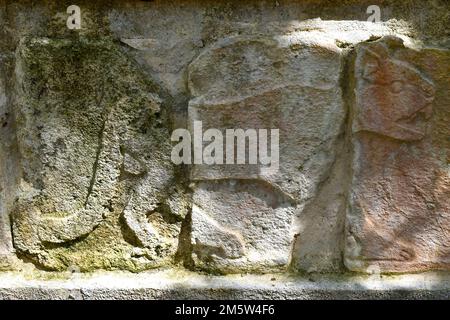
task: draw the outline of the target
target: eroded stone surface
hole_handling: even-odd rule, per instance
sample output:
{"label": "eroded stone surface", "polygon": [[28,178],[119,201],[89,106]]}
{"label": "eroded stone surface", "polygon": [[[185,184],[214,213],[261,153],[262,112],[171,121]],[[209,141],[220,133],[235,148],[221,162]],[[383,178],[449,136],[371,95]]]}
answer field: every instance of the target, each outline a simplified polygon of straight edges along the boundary
{"label": "eroded stone surface", "polygon": [[[7,164],[6,154],[2,152],[0,155],[0,270],[9,268],[10,264],[10,260],[9,256],[11,256],[13,252],[12,241],[10,229],[10,223],[6,201],[7,184],[6,182],[7,178],[5,172],[6,172]],[[0,132],[2,136],[5,136],[7,131],[10,120],[8,106],[7,107],[8,100],[6,90],[6,85],[5,80],[6,76],[5,63],[4,59],[0,59]],[[4,143],[4,138],[0,142],[2,145],[0,150],[5,150]]]}
{"label": "eroded stone surface", "polygon": [[[391,42],[394,59],[387,59],[383,70],[397,70],[378,83],[405,77],[424,89],[398,97],[368,88],[364,98],[370,112],[356,113],[346,120],[354,123],[356,156],[351,167],[351,146],[346,144],[342,113],[353,87],[344,71],[342,60],[357,44],[391,34],[401,36],[407,46],[421,48],[424,44],[448,48],[448,4],[443,0],[424,3],[419,0],[388,2],[380,23],[367,23],[366,2],[347,1],[343,6],[329,0],[268,2],[191,1],[173,2],[136,1],[104,2],[79,0],[83,18],[81,31],[67,30],[65,8],[53,2],[18,1],[0,2],[0,76],[6,80],[0,86],[8,99],[16,90],[17,105],[0,103],[0,268],[10,269],[15,263],[11,237],[10,214],[14,213],[17,255],[41,268],[63,270],[125,269],[134,271],[169,264],[175,252],[190,267],[192,250],[196,265],[211,271],[233,272],[242,271],[255,272],[290,269],[312,272],[341,271],[343,243],[347,237],[346,265],[352,270],[368,270],[380,259],[384,271],[448,269],[446,241],[448,214],[448,118],[448,60],[443,50],[396,50]],[[202,120],[205,128],[281,128],[281,167],[278,173],[263,170],[263,166],[195,166],[192,171],[194,197],[191,222],[192,199],[182,186],[184,167],[177,173],[170,163],[168,116],[174,128],[190,126],[194,120]],[[365,230],[361,240],[344,234],[345,208],[351,202],[348,226],[357,229],[364,224],[357,209],[361,203],[371,208],[367,212],[384,214],[381,223],[369,230],[383,230],[372,239]],[[387,253],[408,261],[389,262],[384,253],[386,239],[400,244]],[[415,237],[403,236],[391,212],[398,215],[407,233],[417,233]],[[100,104],[102,82],[106,82],[104,100]],[[378,79],[369,66],[365,77]],[[353,174],[353,199],[347,195]],[[82,45],[77,38],[96,37]],[[416,200],[424,194],[427,209]],[[391,174],[396,182],[382,180]],[[429,254],[432,242],[438,250]],[[29,48],[33,37],[37,47]],[[17,191],[20,198],[13,209]],[[418,249],[398,249],[403,245]],[[340,86],[346,89],[342,100]],[[146,82],[151,78],[158,86]]]}
{"label": "eroded stone surface", "polygon": [[[17,82],[16,109],[17,135],[21,159],[21,190],[14,209],[14,242],[17,249],[36,260],[41,266],[51,269],[61,269],[73,265],[81,269],[100,268],[121,268],[134,270],[167,262],[176,250],[183,210],[174,215],[171,211],[161,209],[170,194],[176,191],[175,172],[170,160],[169,135],[159,101],[150,82],[143,78],[109,38],[99,40],[86,38],[60,40],[41,38],[35,38],[21,42],[16,72]],[[143,248],[136,251],[133,245]]]}
{"label": "eroded stone surface", "polygon": [[[230,129],[280,129],[279,145],[280,163],[279,171],[260,165],[194,165],[191,174],[192,179],[198,181],[217,181],[202,184],[195,189],[192,217],[192,239],[194,254],[198,260],[198,264],[229,271],[253,269],[260,270],[287,268],[294,240],[296,216],[301,216],[305,202],[314,196],[320,182],[326,178],[335,158],[334,145],[342,127],[345,113],[339,82],[341,56],[339,47],[321,46],[319,41],[312,45],[300,37],[290,42],[278,41],[277,37],[243,36],[223,39],[201,54],[190,66],[189,81],[191,93],[194,97],[189,104],[189,119],[192,126],[194,121],[202,121],[203,129],[214,128],[221,130]],[[239,254],[226,251],[228,241],[240,245]],[[254,189],[252,195],[239,197],[237,189]],[[236,187],[230,188],[228,183],[234,183]],[[265,197],[274,197],[268,202]],[[214,186],[212,190],[204,184]],[[243,224],[235,223],[243,220]]]}
{"label": "eroded stone surface", "polygon": [[354,145],[352,190],[348,221],[346,256],[346,266],[352,270],[363,271],[374,267],[386,272],[413,272],[431,269],[448,269],[450,265],[450,201],[449,140],[450,102],[447,94],[449,86],[449,51],[426,49],[415,51],[405,47],[400,39],[391,37],[379,41],[358,46],[356,52],[354,76],[356,85],[353,124],[353,141]]}
{"label": "eroded stone surface", "polygon": [[38,273],[37,279],[32,279],[22,274],[0,274],[0,299],[5,300],[23,299],[38,300],[62,300],[66,299],[101,300],[165,300],[186,300],[206,299],[229,300],[243,299],[248,300],[259,299],[270,300],[303,299],[307,300],[316,299],[351,299],[436,299],[449,300],[450,275],[443,273],[432,273],[392,276],[379,278],[356,275],[335,277],[331,275],[315,275],[311,278],[293,277],[287,274],[268,274],[262,275],[242,274],[222,276],[200,274],[179,269],[166,269],[144,272],[136,274],[117,272],[98,272],[87,275],[80,274],[58,273],[57,279],[47,274]]}
{"label": "eroded stone surface", "polygon": [[221,181],[201,182],[196,186],[193,200],[192,219],[192,237],[194,256],[197,264],[207,269],[218,270],[225,272],[235,272],[236,270],[249,271],[285,270],[290,258],[293,236],[293,218],[295,210],[292,200],[275,190],[270,185],[259,181],[223,180]]}
{"label": "eroded stone surface", "polygon": [[0,89],[0,271],[16,269],[18,265],[18,260],[14,252],[11,231],[10,209],[15,195],[18,174],[14,168],[17,161],[16,152],[17,147],[16,144],[14,128],[14,116],[11,107],[11,86],[9,81],[11,74],[13,63],[12,55],[7,53],[11,45],[11,39],[7,27],[5,7],[0,6]]}

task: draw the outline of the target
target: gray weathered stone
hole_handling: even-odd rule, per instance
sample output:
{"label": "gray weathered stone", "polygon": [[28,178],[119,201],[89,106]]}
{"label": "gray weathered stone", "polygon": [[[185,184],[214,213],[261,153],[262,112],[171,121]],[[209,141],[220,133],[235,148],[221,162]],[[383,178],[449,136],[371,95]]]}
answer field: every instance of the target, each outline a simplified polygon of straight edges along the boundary
{"label": "gray weathered stone", "polygon": [[[6,157],[6,153],[2,152],[0,154],[0,270],[5,269],[9,269],[11,266],[11,258],[13,254],[13,250],[9,214],[7,200],[8,185],[7,180],[8,178],[6,174],[8,166],[8,161]],[[11,123],[10,113],[8,107],[8,99],[6,89],[6,70],[5,66],[6,62],[4,59],[0,59],[0,133],[2,136],[6,136]],[[0,150],[7,150],[6,146],[3,145],[7,142],[2,138],[0,141],[1,145]]]}
{"label": "gray weathered stone", "polygon": [[[171,211],[161,212],[160,207],[176,185],[174,178],[175,171],[169,157],[170,151],[169,137],[159,99],[151,90],[151,84],[143,78],[114,44],[108,39],[83,38],[76,40],[36,38],[22,41],[18,51],[16,108],[17,134],[22,166],[21,190],[13,212],[15,248],[35,258],[40,265],[52,269],[63,269],[73,264],[83,269],[92,268],[89,259],[98,259],[94,265],[104,268],[116,268],[135,269],[169,262],[177,247],[177,240],[183,215],[178,214],[170,221]],[[149,251],[135,262],[131,257],[134,242],[126,243],[134,237],[138,245]],[[124,239],[119,222],[121,214],[132,238]],[[73,245],[61,245],[75,241]]]}
{"label": "gray weathered stone", "polygon": [[[340,71],[342,67],[341,50],[336,46],[321,45],[319,38],[314,45],[300,36],[289,41],[278,41],[277,37],[243,36],[223,39],[200,55],[189,67],[189,84],[193,98],[189,104],[189,122],[202,121],[203,128],[232,129],[280,129],[280,170],[258,165],[194,165],[191,174],[193,180],[220,180],[212,188],[202,186],[195,190],[192,220],[194,254],[211,268],[216,260],[219,269],[240,271],[250,269],[261,270],[287,268],[289,262],[295,234],[294,222],[295,216],[300,217],[306,201],[314,196],[320,182],[325,179],[335,158],[334,144],[341,131],[345,114],[339,83]],[[240,239],[242,247],[238,256],[225,254],[221,255],[209,248],[227,248],[220,225]],[[245,194],[245,190],[254,188],[252,195],[240,198],[238,190]],[[225,179],[236,184],[237,188],[229,188]],[[205,205],[216,201],[222,202],[211,206]],[[210,228],[206,227],[208,219],[212,219]],[[243,221],[242,225],[236,224],[236,220]],[[270,237],[271,232],[278,237]]]}
{"label": "gray weathered stone", "polygon": [[19,264],[15,254],[12,240],[11,227],[10,210],[16,190],[18,173],[15,169],[17,161],[16,143],[14,127],[14,115],[11,109],[11,93],[9,80],[11,76],[11,71],[13,63],[12,54],[9,54],[8,48],[11,46],[10,41],[10,34],[6,28],[7,22],[5,8],[0,6],[0,87],[0,271],[6,270],[17,269]]}
{"label": "gray weathered stone", "polygon": [[[380,298],[448,298],[447,274],[389,277],[374,282],[363,277],[356,281],[352,273],[417,272],[434,269],[449,270],[449,99],[449,2],[412,0],[380,2],[381,22],[368,22],[367,1],[352,0],[341,3],[325,0],[303,1],[99,1],[77,0],[82,16],[81,30],[68,30],[66,7],[54,1],[0,1],[0,272],[0,298],[46,297],[80,299],[119,298],[308,298],[315,297]],[[194,121],[202,121],[203,129],[280,129],[280,168],[259,164],[174,166],[171,161],[170,131],[179,128],[193,129]],[[80,274],[101,269],[140,272],[151,268],[177,265],[209,273],[278,273],[274,275],[206,277],[179,269],[133,276],[113,272],[100,275]],[[289,277],[298,272],[306,274],[309,280]],[[331,280],[315,273],[334,272]],[[35,280],[56,277],[62,281]]]}
{"label": "gray weathered stone", "polygon": [[[191,129],[194,121],[202,121],[203,129],[216,128],[223,130],[230,128],[254,129],[263,128],[280,128],[280,171],[272,175],[267,168],[256,165],[194,165],[190,173],[193,180],[210,180],[237,179],[237,184],[241,180],[259,180],[269,183],[281,194],[290,197],[295,208],[293,219],[288,219],[291,225],[290,232],[284,232],[293,257],[286,257],[285,261],[290,261],[295,269],[310,271],[324,271],[339,270],[342,265],[343,238],[346,191],[348,184],[347,175],[338,171],[347,169],[343,137],[345,109],[341,89],[343,63],[347,50],[341,49],[362,41],[391,34],[399,34],[407,43],[413,43],[412,39],[406,36],[408,27],[396,28],[392,25],[361,22],[333,22],[317,20],[293,23],[281,33],[272,32],[270,36],[250,35],[235,36],[219,40],[201,53],[189,66],[189,87],[193,98],[189,103],[189,118]],[[193,210],[193,243],[201,243],[201,238],[195,230],[203,230],[211,246],[210,230],[201,227],[195,228],[197,211]],[[273,30],[281,31],[281,26],[273,23]],[[213,216],[223,216],[219,209]],[[209,261],[209,257],[197,252]],[[236,261],[229,263],[236,266]]]}
{"label": "gray weathered stone", "polygon": [[5,274],[0,276],[0,299],[5,300],[28,299],[39,300],[43,299],[62,300],[103,300],[107,299],[120,300],[126,299],[135,300],[152,299],[156,300],[169,299],[177,300],[182,299],[196,300],[201,299],[246,299],[271,300],[302,299],[306,300],[317,299],[428,299],[437,299],[448,300],[450,296],[449,290],[450,282],[449,276],[445,274],[433,273],[383,277],[343,276],[339,277],[314,275],[308,278],[293,277],[280,274],[254,275],[235,275],[221,276],[201,275],[176,268],[175,270],[153,271],[134,274],[120,272],[98,273],[86,275],[80,274],[60,274],[60,279],[47,279],[44,274],[38,279],[29,279],[20,274]]}

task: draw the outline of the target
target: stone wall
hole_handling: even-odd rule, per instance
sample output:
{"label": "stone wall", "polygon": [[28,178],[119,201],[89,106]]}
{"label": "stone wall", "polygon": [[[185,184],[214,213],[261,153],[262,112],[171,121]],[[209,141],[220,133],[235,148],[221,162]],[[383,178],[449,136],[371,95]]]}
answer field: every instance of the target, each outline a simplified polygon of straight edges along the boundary
{"label": "stone wall", "polygon": [[[7,271],[42,270],[50,272],[116,270],[139,272],[156,268],[179,268],[213,274],[260,273],[411,273],[450,269],[450,29],[450,7],[448,1],[377,1],[381,11],[381,22],[367,22],[369,1],[129,1],[0,1],[0,270]],[[262,165],[199,164],[177,165],[171,159],[173,130],[184,127],[192,131],[199,120],[205,129],[279,129],[279,169],[272,172]],[[81,30],[68,30],[66,8],[74,3],[81,8]]]}

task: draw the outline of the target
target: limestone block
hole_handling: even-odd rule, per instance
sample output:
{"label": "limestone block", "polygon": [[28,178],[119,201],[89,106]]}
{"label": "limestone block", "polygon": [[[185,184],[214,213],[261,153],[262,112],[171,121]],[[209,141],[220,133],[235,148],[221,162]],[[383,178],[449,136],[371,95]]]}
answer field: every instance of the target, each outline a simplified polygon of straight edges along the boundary
{"label": "limestone block", "polygon": [[168,263],[175,252],[183,215],[165,209],[164,204],[175,191],[174,169],[170,160],[170,139],[159,97],[153,93],[151,84],[109,38],[98,39],[82,37],[78,39],[59,39],[35,38],[23,40],[19,46],[16,71],[16,108],[17,141],[20,153],[21,187],[13,212],[14,243],[17,249],[44,268],[60,270],[74,265],[83,270],[116,268],[136,270]]}
{"label": "limestone block", "polygon": [[353,172],[350,205],[347,218],[346,265],[350,270],[363,271],[376,268],[383,272],[414,272],[435,269],[450,269],[450,173],[449,169],[450,151],[449,129],[450,117],[450,101],[447,93],[450,87],[448,75],[450,70],[450,56],[448,50],[420,48],[414,49],[406,47],[399,38],[387,37],[378,41],[357,45],[354,64],[355,99],[353,109]]}
{"label": "limestone block", "polygon": [[192,227],[192,237],[194,256],[196,263],[206,269],[219,270],[223,272],[235,272],[236,270],[261,272],[271,270],[284,270],[289,262],[293,236],[293,219],[295,207],[291,199],[282,195],[268,184],[259,181],[225,180],[224,181],[200,182],[195,189],[192,213],[193,222]]}
{"label": "limestone block", "polygon": [[342,129],[345,113],[339,80],[342,63],[341,51],[337,46],[321,45],[319,40],[312,44],[300,37],[290,43],[278,41],[277,37],[249,36],[237,36],[220,40],[201,54],[189,67],[189,87],[193,97],[189,104],[189,121],[191,129],[196,121],[202,121],[203,131],[212,128],[221,130],[225,134],[225,129],[279,129],[279,170],[270,170],[269,166],[257,164],[249,165],[224,164],[220,165],[197,164],[192,166],[191,177],[194,181],[203,181],[195,188],[192,216],[192,242],[196,259],[198,265],[223,271],[284,269],[288,267],[296,230],[296,218],[300,217],[306,202],[315,196],[319,184],[326,179],[335,160],[336,153],[335,144]]}
{"label": "limestone block", "polygon": [[13,174],[7,170],[9,162],[6,157],[7,155],[8,143],[6,140],[11,129],[11,119],[9,109],[6,85],[6,64],[4,59],[0,58],[0,134],[2,138],[0,138],[0,270],[6,269],[10,269],[12,265],[13,255],[13,251],[10,220],[8,210],[8,190],[10,178]]}

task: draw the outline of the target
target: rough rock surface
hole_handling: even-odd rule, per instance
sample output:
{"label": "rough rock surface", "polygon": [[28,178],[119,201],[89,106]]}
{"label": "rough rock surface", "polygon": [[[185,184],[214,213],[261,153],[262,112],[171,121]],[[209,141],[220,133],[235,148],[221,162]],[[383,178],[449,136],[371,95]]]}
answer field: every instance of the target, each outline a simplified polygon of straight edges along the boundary
{"label": "rough rock surface", "polygon": [[[98,39],[83,38],[66,40],[39,38],[25,39],[19,46],[16,72],[16,123],[22,175],[19,194],[12,211],[14,242],[20,252],[32,257],[44,268],[61,269],[74,265],[81,269],[100,268],[137,268],[158,263],[174,254],[184,212],[173,213],[164,207],[165,199],[172,193],[177,185],[174,168],[170,160],[169,132],[165,126],[160,102],[151,85],[108,38]],[[122,228],[128,228],[131,244],[127,243],[121,231],[120,218],[124,221]],[[135,251],[131,245],[135,243],[144,249],[133,261]]]}
{"label": "rough rock surface", "polygon": [[442,94],[449,89],[449,71],[450,51],[434,49],[413,50],[405,47],[399,38],[387,38],[372,43],[359,45],[356,50],[354,74],[355,80],[355,95],[353,121],[353,142],[354,146],[352,188],[348,222],[346,256],[346,264],[351,270],[362,271],[374,265],[382,271],[414,272],[432,269],[448,269],[450,265],[450,205],[449,146],[450,101],[447,94]]}
{"label": "rough rock surface", "polygon": [[[66,6],[57,1],[0,1],[0,270],[15,270],[33,278],[38,268],[59,275],[56,271],[124,270],[138,272],[153,268],[181,266],[191,270],[209,273],[342,273],[363,272],[407,273],[434,270],[450,271],[450,110],[449,1],[382,1],[380,23],[367,22],[367,0],[244,1],[77,1],[82,16],[81,30],[68,30]],[[173,164],[171,133],[180,127],[193,131],[199,120],[204,130],[257,129],[279,129],[279,164]]]}
{"label": "rough rock surface", "polygon": [[[251,268],[264,270],[268,267],[286,268],[289,262],[295,233],[294,217],[301,215],[305,201],[313,197],[320,182],[324,180],[335,158],[334,144],[342,128],[345,113],[339,81],[342,60],[338,46],[328,47],[319,40],[312,43],[300,37],[292,37],[290,41],[277,40],[276,34],[273,38],[253,36],[234,37],[221,40],[203,53],[189,65],[189,87],[193,98],[189,103],[189,120],[192,127],[195,121],[202,121],[203,127],[221,129],[225,138],[225,129],[269,129],[268,135],[272,135],[270,129],[279,129],[279,165],[238,165],[233,164],[215,165],[194,165],[191,174],[193,180],[220,180],[212,188],[202,187],[194,190],[194,206],[192,214],[192,238],[194,253],[211,266],[217,258],[219,265],[226,265],[235,270]],[[220,232],[214,231],[221,226],[241,241],[239,253],[217,256],[211,248],[228,250],[227,238]],[[254,189],[251,197],[246,197],[246,189]],[[236,184],[236,188],[228,188],[228,183]],[[216,201],[216,205],[205,206],[207,203]],[[250,221],[241,225],[235,221]],[[253,213],[261,216],[252,219]],[[268,150],[274,141],[270,140]]]}
{"label": "rough rock surface", "polygon": [[[3,182],[8,178],[4,173],[8,168],[8,160],[5,152],[0,152],[0,182],[0,195],[1,193],[0,202],[0,270],[8,267],[11,263],[11,259],[13,251],[11,230],[10,225],[10,221],[8,217],[8,212],[7,203],[2,199],[6,199],[7,187],[7,183]],[[1,58],[0,61],[0,129],[1,135],[5,137],[11,131],[9,130],[10,113],[7,107],[8,100],[6,82],[6,73],[5,66],[7,62],[5,58]],[[8,150],[11,145],[6,142],[4,138],[0,140],[1,146],[1,150]]]}
{"label": "rough rock surface", "polygon": [[450,278],[448,274],[431,273],[393,276],[384,278],[356,275],[337,278],[329,275],[316,275],[310,278],[294,277],[289,275],[277,274],[254,275],[250,274],[242,275],[212,276],[175,269],[149,271],[136,274],[120,272],[97,272],[93,274],[64,273],[57,279],[49,279],[47,275],[39,273],[37,279],[30,279],[22,275],[7,274],[0,276],[0,300],[26,299],[35,300],[44,299],[61,300],[65,299],[76,300],[145,300],[182,299],[219,300],[254,299],[277,300],[303,299],[307,300],[326,299],[394,299],[398,300],[413,299],[435,299],[448,300],[450,296],[449,290]]}
{"label": "rough rock surface", "polygon": [[9,76],[10,72],[13,67],[13,54],[10,53],[11,47],[11,38],[6,29],[7,16],[4,7],[0,6],[0,107],[0,271],[13,269],[16,268],[19,262],[14,252],[11,229],[10,209],[16,192],[14,187],[16,183],[18,175],[14,167],[18,160],[14,155],[17,148],[14,126],[14,114],[11,109],[11,91],[12,86],[9,80]]}

